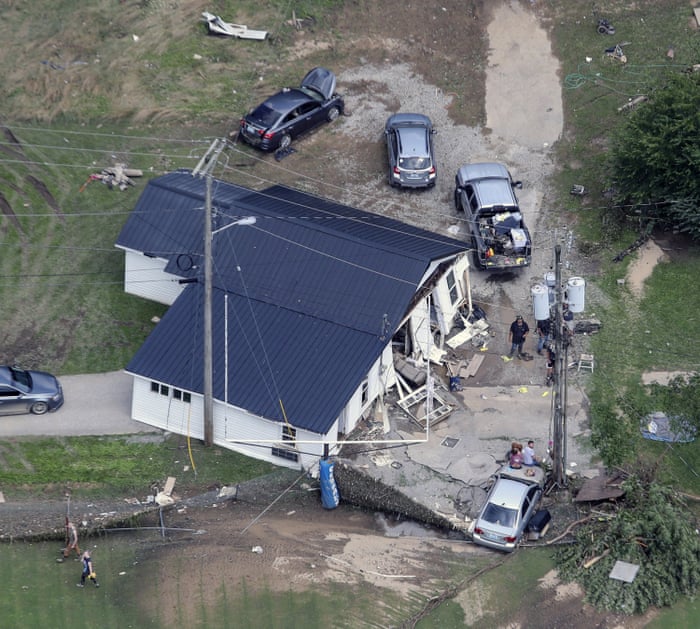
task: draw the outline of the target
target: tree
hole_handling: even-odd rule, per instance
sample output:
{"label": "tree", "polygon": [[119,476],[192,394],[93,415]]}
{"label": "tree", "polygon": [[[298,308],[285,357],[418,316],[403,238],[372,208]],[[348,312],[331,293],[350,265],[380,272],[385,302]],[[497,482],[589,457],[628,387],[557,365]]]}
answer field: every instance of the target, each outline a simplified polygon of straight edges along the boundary
{"label": "tree", "polygon": [[[599,506],[594,515],[576,533],[576,543],[562,547],[555,556],[563,579],[580,583],[586,593],[586,600],[599,609],[613,610],[627,614],[643,613],[650,606],[670,606],[682,596],[694,596],[700,583],[700,543],[693,519],[679,495],[670,488],[657,484],[643,472],[639,475],[630,476],[623,486],[625,497],[619,506],[610,508],[606,515]],[[609,575],[617,560],[639,565],[639,570],[632,584],[612,579]]]}
{"label": "tree", "polygon": [[700,240],[700,178],[697,173],[700,161],[700,71],[672,75],[666,84],[652,93],[650,100],[635,109],[613,136],[610,161],[617,202],[623,204],[643,205],[643,216],[687,233],[695,240]]}

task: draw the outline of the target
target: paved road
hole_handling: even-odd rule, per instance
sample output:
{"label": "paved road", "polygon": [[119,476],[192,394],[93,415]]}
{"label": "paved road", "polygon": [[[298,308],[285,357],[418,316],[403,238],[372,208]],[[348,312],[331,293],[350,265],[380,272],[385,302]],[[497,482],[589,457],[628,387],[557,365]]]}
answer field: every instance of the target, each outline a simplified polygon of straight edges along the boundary
{"label": "paved road", "polygon": [[132,377],[121,371],[107,373],[84,375],[64,376],[59,378],[64,390],[65,403],[58,411],[40,416],[29,414],[0,417],[0,439],[19,436],[65,436],[119,434],[127,434],[156,431],[153,427],[130,419],[131,393]]}

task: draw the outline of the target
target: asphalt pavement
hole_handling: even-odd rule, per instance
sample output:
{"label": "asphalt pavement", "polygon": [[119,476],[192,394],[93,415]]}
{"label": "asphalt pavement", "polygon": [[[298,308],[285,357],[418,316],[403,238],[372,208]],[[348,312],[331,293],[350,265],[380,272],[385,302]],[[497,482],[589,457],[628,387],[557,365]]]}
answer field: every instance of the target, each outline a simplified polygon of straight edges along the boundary
{"label": "asphalt pavement", "polygon": [[131,419],[132,377],[122,371],[97,374],[64,376],[59,376],[64,392],[65,404],[57,411],[39,415],[26,414],[0,417],[0,439],[22,436],[71,436],[117,434],[131,434],[143,432],[156,432],[155,428]]}

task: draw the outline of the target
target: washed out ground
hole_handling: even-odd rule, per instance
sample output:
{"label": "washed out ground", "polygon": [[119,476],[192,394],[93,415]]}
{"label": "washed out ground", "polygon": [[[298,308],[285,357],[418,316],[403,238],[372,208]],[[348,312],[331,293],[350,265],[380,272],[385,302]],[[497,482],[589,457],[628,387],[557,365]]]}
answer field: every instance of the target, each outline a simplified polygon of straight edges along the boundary
{"label": "washed out ground", "polygon": [[[485,309],[496,336],[478,375],[481,383],[511,385],[541,377],[539,363],[503,363],[507,327],[516,312],[531,313],[530,288],[551,269],[554,243],[571,243],[567,226],[547,205],[547,179],[553,168],[550,149],[562,132],[562,109],[557,60],[553,57],[543,16],[536,16],[537,3],[443,2],[430,9],[391,1],[383,3],[345,3],[334,26],[343,37],[331,42],[303,28],[297,35],[296,53],[301,61],[318,49],[333,48],[340,62],[338,89],[346,95],[349,116],[298,143],[297,150],[280,164],[240,148],[255,161],[244,182],[248,186],[255,179],[293,184],[371,210],[386,213],[427,229],[464,238],[466,230],[452,203],[453,174],[462,163],[484,160],[503,161],[524,185],[520,198],[536,244],[533,267],[518,275],[493,276],[474,272],[471,279],[474,301]],[[420,528],[393,529],[397,537],[388,536],[381,517],[344,507],[331,512],[324,511],[312,491],[313,500],[301,499],[304,490],[298,487],[274,504],[282,489],[267,492],[264,488],[236,502],[174,510],[168,525],[207,530],[173,552],[163,548],[152,557],[163,577],[183,563],[196,572],[193,579],[159,579],[158,599],[165,619],[196,618],[201,601],[200,576],[215,572],[225,582],[239,584],[243,578],[252,592],[258,587],[280,592],[315,587],[322,583],[369,583],[388,594],[438,596],[453,567],[440,556],[499,564],[501,556]],[[431,116],[437,128],[438,184],[433,191],[399,192],[387,187],[381,128],[389,112],[416,110]],[[643,626],[644,619],[627,619],[595,613],[584,605],[580,590],[563,587],[552,574],[541,581],[549,593],[546,603],[547,618],[533,624],[529,601],[508,601],[510,626],[625,627]],[[489,597],[467,587],[455,597],[475,625],[491,613],[476,603]],[[586,261],[575,258],[574,247],[563,247],[568,268],[584,276]],[[146,608],[153,600],[153,593],[144,587],[142,604]],[[383,624],[365,618],[365,625]]]}

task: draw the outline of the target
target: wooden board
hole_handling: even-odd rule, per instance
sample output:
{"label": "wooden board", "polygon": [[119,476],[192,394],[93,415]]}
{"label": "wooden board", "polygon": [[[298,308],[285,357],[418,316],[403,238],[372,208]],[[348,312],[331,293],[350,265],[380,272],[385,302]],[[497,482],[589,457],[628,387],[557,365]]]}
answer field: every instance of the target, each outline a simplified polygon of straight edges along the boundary
{"label": "wooden board", "polygon": [[167,496],[171,495],[175,485],[176,479],[175,477],[168,477],[167,479],[162,493],[163,493]]}
{"label": "wooden board", "polygon": [[484,354],[475,354],[470,361],[467,367],[465,374],[466,377],[475,376],[484,359]]}

